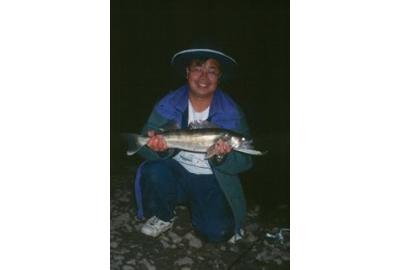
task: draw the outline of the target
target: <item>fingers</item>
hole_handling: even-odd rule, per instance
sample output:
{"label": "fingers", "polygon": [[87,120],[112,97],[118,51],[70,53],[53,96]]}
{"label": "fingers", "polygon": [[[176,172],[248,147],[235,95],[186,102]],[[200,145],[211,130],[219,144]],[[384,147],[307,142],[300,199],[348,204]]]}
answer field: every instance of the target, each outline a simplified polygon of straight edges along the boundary
{"label": "fingers", "polygon": [[221,139],[219,139],[216,143],[215,148],[216,148],[215,150],[218,155],[224,155],[232,151],[232,146],[227,143]]}
{"label": "fingers", "polygon": [[155,151],[164,151],[168,149],[167,144],[164,137],[163,136],[159,134],[155,134],[155,132],[153,131],[149,131],[148,133],[149,139],[147,143],[148,147]]}

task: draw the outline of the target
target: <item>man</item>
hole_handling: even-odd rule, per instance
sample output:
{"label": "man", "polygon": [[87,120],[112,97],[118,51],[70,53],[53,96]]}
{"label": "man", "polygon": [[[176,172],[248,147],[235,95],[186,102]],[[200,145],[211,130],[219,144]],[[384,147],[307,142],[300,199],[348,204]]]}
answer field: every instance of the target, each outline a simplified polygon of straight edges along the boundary
{"label": "man", "polygon": [[147,160],[139,167],[136,175],[135,188],[139,219],[149,218],[140,230],[144,234],[155,237],[172,227],[174,218],[174,209],[176,205],[183,204],[189,207],[191,214],[192,225],[197,232],[209,241],[216,242],[231,239],[231,241],[239,238],[246,214],[245,201],[238,174],[252,167],[252,161],[249,155],[233,151],[230,145],[220,139],[216,144],[215,149],[217,155],[210,159],[205,159],[205,154],[182,151],[177,152],[169,149],[164,137],[155,132],[168,123],[174,122],[184,128],[194,121],[207,120],[220,127],[238,132],[249,137],[249,130],[243,114],[234,101],[218,87],[218,83],[229,78],[236,63],[234,59],[220,51],[207,48],[193,48],[176,53],[172,58],[171,65],[186,76],[187,84],[168,94],[156,104],[142,132],[150,137],[146,145],[138,153]]}

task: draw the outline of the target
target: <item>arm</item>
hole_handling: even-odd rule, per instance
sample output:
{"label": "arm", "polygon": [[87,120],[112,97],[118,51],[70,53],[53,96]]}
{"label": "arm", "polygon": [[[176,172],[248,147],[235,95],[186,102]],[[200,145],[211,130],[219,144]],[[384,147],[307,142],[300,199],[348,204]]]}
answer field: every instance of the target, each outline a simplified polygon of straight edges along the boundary
{"label": "arm", "polygon": [[[220,160],[216,157],[211,158],[210,163],[214,169],[226,174],[238,174],[247,170],[251,168],[253,164],[251,155],[249,155],[234,151],[233,151],[225,146],[222,146],[222,152],[228,153]],[[250,136],[249,128],[248,127],[247,122],[242,112],[241,115],[237,131],[243,135]]]}
{"label": "arm", "polygon": [[[150,135],[151,139],[149,141],[151,148],[149,146],[142,147],[138,152],[139,155],[146,159],[150,160],[165,159],[171,157],[174,153],[174,149],[167,149],[160,140],[163,140],[157,135],[154,136],[154,133],[151,131],[156,131],[160,129],[164,125],[169,121],[164,118],[158,113],[154,109],[150,115],[148,120],[143,128],[141,132],[144,135]],[[152,148],[159,150],[159,151],[152,150]],[[166,149],[164,152],[160,150]]]}

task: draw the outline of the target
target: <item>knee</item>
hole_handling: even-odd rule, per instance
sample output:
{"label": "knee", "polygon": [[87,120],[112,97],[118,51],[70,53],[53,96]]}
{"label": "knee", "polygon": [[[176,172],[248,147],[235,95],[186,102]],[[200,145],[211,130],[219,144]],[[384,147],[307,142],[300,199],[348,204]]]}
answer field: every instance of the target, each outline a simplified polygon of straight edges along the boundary
{"label": "knee", "polygon": [[164,167],[164,163],[166,163],[162,160],[155,160],[153,161],[147,161],[144,163],[143,164],[142,168],[143,172],[149,171],[156,170],[160,168]]}
{"label": "knee", "polygon": [[165,164],[161,161],[157,161],[149,161],[143,164],[142,168],[141,169],[141,175],[146,178],[155,178],[153,177],[163,173],[166,169],[166,168]]}

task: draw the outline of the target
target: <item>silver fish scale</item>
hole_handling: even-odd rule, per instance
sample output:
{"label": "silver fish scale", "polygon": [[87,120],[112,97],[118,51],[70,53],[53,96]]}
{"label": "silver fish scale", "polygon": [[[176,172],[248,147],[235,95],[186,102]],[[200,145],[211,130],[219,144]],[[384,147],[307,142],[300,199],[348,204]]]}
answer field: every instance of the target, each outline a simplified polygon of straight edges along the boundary
{"label": "silver fish scale", "polygon": [[171,148],[177,148],[189,151],[202,152],[206,152],[208,148],[214,144],[223,134],[219,133],[219,134],[212,133],[208,134],[196,133],[187,133],[182,132],[175,134],[164,134],[164,136],[168,146]]}

